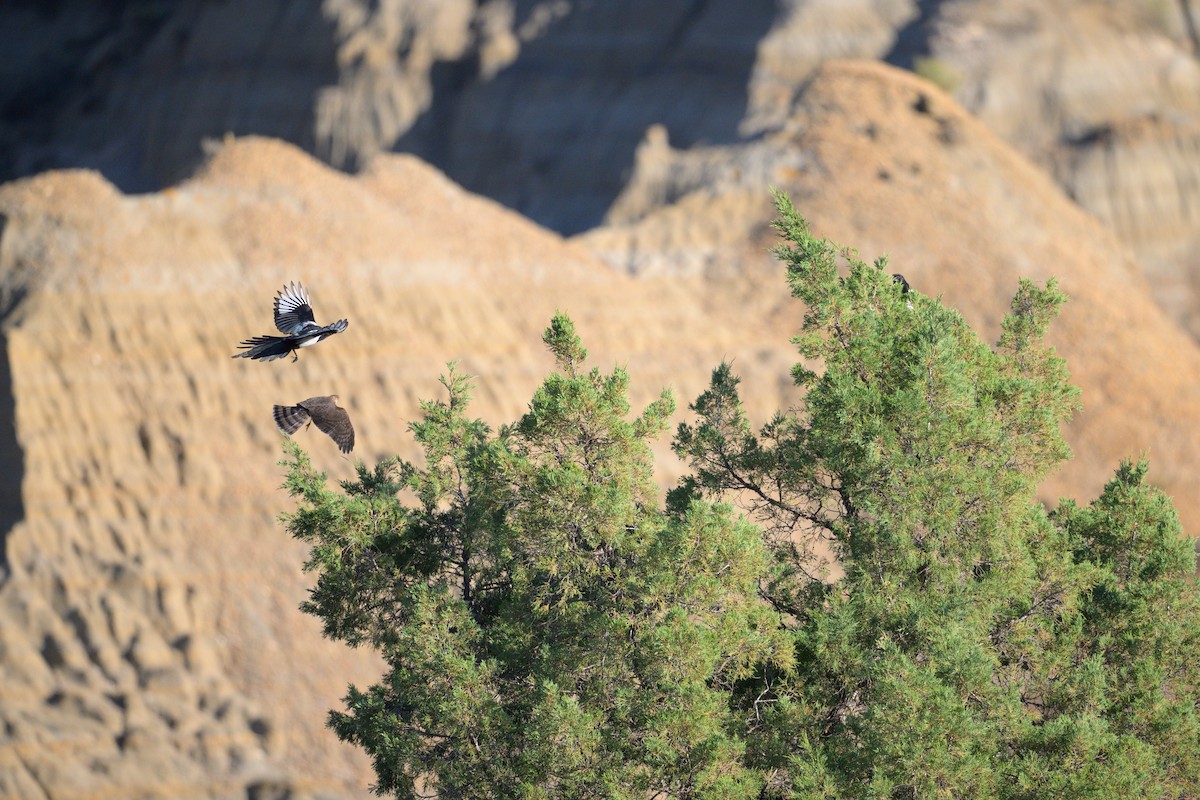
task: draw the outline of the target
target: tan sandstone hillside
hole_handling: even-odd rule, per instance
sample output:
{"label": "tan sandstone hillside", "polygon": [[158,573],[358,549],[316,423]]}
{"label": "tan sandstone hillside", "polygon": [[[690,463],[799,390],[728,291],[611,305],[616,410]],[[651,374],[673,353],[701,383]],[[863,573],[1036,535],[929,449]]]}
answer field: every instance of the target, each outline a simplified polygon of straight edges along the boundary
{"label": "tan sandstone hillside", "polygon": [[[280,438],[270,419],[271,404],[336,391],[353,416],[359,442],[354,456],[371,462],[392,453],[414,454],[405,429],[421,398],[438,397],[437,377],[451,359],[477,377],[478,412],[494,424],[514,419],[551,363],[539,333],[557,307],[574,315],[600,367],[627,361],[643,401],[671,383],[693,397],[720,358],[730,356],[775,385],[757,403],[762,410],[781,402],[787,363],[775,331],[744,329],[734,307],[697,314],[695,297],[677,288],[636,283],[587,253],[490,202],[470,196],[412,157],[383,157],[363,176],[349,179],[282,142],[252,139],[226,143],[196,178],[163,193],[125,198],[92,172],[51,173],[0,188],[4,289],[15,305],[3,330],[12,379],[24,519],[3,542],[11,574],[0,590],[0,716],[0,797],[236,796],[283,788],[303,793],[363,794],[370,779],[366,764],[321,726],[350,680],[367,681],[379,672],[372,657],[320,639],[318,626],[295,609],[304,596],[303,549],[289,540],[273,518],[291,506],[280,485]],[[239,339],[271,330],[271,297],[286,279],[309,285],[320,320],[349,317],[349,330],[292,362],[261,364],[230,358]],[[329,440],[311,431],[297,436],[336,479],[354,474]]]}
{"label": "tan sandstone hillside", "polygon": [[[365,797],[369,765],[321,726],[349,681],[367,682],[380,668],[372,656],[321,640],[317,623],[295,610],[305,592],[304,553],[274,522],[292,504],[279,487],[279,436],[270,421],[270,404],[336,391],[355,420],[358,459],[413,453],[405,427],[450,359],[477,376],[476,411],[494,424],[514,418],[551,364],[538,337],[556,307],[573,314],[598,366],[628,363],[639,402],[671,384],[682,406],[695,396],[720,358],[733,358],[756,417],[795,399],[788,381],[789,337],[801,317],[770,257],[768,183],[786,188],[820,231],[859,247],[867,258],[886,251],[920,291],[942,294],[991,335],[1019,276],[1059,275],[1075,299],[1054,334],[1084,391],[1085,413],[1069,429],[1077,459],[1049,485],[1049,494],[1093,495],[1120,457],[1151,448],[1157,480],[1174,492],[1190,526],[1199,521],[1193,467],[1200,360],[1195,345],[1157,310],[1126,251],[1047,180],[937,91],[895,70],[848,62],[822,71],[781,131],[748,146],[675,153],[659,131],[643,146],[621,220],[576,241],[564,239],[461,189],[415,158],[386,155],[356,178],[328,169],[290,145],[263,139],[227,140],[194,178],[161,193],[125,197],[93,172],[55,172],[0,187],[0,303],[9,310],[0,329],[14,398],[8,484],[17,488],[22,519],[2,543],[8,572],[0,591],[0,797]],[[348,317],[350,328],[291,362],[260,364],[230,358],[238,339],[270,331],[270,297],[293,278],[310,286],[319,321]],[[351,476],[352,466],[323,435],[308,430],[297,437],[333,479]]]}

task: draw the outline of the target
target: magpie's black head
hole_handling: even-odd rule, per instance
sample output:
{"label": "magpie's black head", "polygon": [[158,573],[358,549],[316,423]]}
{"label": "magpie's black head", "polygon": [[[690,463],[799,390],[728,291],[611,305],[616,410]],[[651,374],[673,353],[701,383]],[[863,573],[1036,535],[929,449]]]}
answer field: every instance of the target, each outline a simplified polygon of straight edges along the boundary
{"label": "magpie's black head", "polygon": [[902,274],[896,273],[892,275],[893,281],[901,285],[902,294],[907,294],[910,290],[910,286],[905,277]]}

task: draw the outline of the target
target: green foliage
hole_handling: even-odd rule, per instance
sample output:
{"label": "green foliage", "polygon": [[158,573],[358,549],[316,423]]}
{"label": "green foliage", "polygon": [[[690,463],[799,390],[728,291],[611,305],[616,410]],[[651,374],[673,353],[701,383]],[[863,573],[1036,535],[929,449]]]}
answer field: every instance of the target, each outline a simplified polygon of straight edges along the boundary
{"label": "green foliage", "polygon": [[556,314],[543,338],[558,363],[517,422],[494,431],[467,414],[471,384],[451,366],[444,400],[426,403],[411,430],[425,453],[421,465],[389,459],[333,492],[299,449],[289,446],[287,485],[299,506],[285,521],[309,545],[316,584],[304,608],[322,619],[327,635],[381,652],[389,668],[378,684],[352,689],[331,725],[373,757],[378,790],[402,797],[524,798],[889,798],[1192,797],[1200,765],[1197,598],[1191,579],[1196,560],[1167,498],[1145,483],[1146,464],[1124,463],[1099,499],[1085,507],[1066,501],[1050,512],[1037,500],[1037,483],[1070,455],[1060,430],[1080,405],[1066,366],[1042,338],[1066,298],[1056,285],[1021,282],[995,347],[982,343],[957,312],[916,291],[903,295],[884,267],[815,236],[785,197],[778,196],[781,261],[807,316],[794,342],[806,363],[792,370],[805,400],[755,430],[744,410],[733,368],[720,364],[675,435],[674,446],[692,472],[661,501],[647,442],[665,432],[675,407],[669,392],[634,415],[625,371],[587,368],[587,352],[568,317]]}
{"label": "green foliage", "polygon": [[948,93],[952,93],[962,83],[962,77],[956,70],[944,61],[935,57],[925,57],[919,56],[914,59],[913,72],[923,78],[929,81]]}
{"label": "green foliage", "polygon": [[[495,433],[466,415],[470,385],[452,369],[444,382],[449,399],[426,404],[412,432],[425,451],[424,466],[391,460],[331,493],[300,451],[292,449],[287,486],[301,499],[301,509],[287,519],[292,533],[314,545],[307,567],[319,576],[306,609],[323,619],[327,635],[380,650],[390,671],[366,691],[351,688],[346,710],[331,717],[337,733],[372,754],[380,791],[415,798],[423,788],[454,797],[643,797],[655,794],[717,798],[758,796],[762,778],[747,766],[729,691],[765,664],[786,665],[791,656],[776,613],[757,597],[756,583],[769,561],[756,529],[722,505],[695,498],[668,513],[658,507],[647,440],[663,432],[675,407],[668,393],[631,419],[625,370],[583,372],[586,353],[569,319],[558,314],[544,337],[558,364],[518,422]],[[410,504],[397,499],[401,487],[417,499]]]}
{"label": "green foliage", "polygon": [[[778,415],[755,435],[746,420],[729,366],[716,369],[711,386],[692,407],[697,420],[680,426],[675,447],[694,469],[688,484],[707,497],[735,492],[765,528],[777,559],[765,591],[794,639],[795,660],[756,701],[768,709],[747,732],[748,761],[768,775],[765,795],[784,797],[1076,797],[1179,796],[1192,790],[1200,744],[1195,721],[1197,633],[1191,552],[1166,498],[1144,485],[1145,466],[1124,465],[1099,501],[1083,510],[1068,502],[1050,515],[1036,499],[1036,483],[1070,454],[1059,430],[1079,405],[1064,364],[1041,339],[1065,298],[1052,281],[1044,289],[1022,281],[995,349],[980,342],[958,313],[917,292],[902,296],[881,260],[871,265],[813,234],[785,197],[778,196],[779,229],[788,243],[776,250],[807,313],[796,343],[802,355],[825,366],[820,375],[799,365],[793,373],[807,395],[799,412]],[[829,546],[845,574],[833,584],[820,577],[819,547]]]}

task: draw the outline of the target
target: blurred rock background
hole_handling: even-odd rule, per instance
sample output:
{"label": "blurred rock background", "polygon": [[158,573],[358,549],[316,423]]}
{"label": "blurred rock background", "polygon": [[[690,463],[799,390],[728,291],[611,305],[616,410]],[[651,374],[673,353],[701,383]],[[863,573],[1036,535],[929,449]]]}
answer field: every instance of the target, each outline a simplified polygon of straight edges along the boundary
{"label": "blurred rock background", "polygon": [[[321,726],[350,681],[369,682],[380,669],[372,655],[329,643],[295,607],[305,597],[304,554],[275,521],[287,509],[269,405],[337,391],[358,428],[357,459],[414,454],[405,426],[451,359],[476,376],[476,412],[494,424],[514,419],[551,363],[538,337],[556,307],[573,314],[598,366],[627,363],[642,402],[669,385],[685,407],[721,358],[733,359],[756,418],[796,401],[787,372],[800,316],[772,256],[770,185],[788,191],[819,232],[890,261],[921,293],[941,295],[992,340],[1019,277],[1058,277],[1072,299],[1052,335],[1083,391],[1084,411],[1067,429],[1076,457],[1046,483],[1044,498],[1093,498],[1122,457],[1150,454],[1153,479],[1172,494],[1189,531],[1200,523],[1195,453],[1200,439],[1200,70],[1186,1],[665,0],[661,3],[500,0],[299,0],[90,2],[15,0],[0,12],[0,252],[0,797],[366,797],[370,765]],[[351,328],[292,363],[231,361],[238,340],[270,330],[270,297],[289,279],[309,286],[320,322],[348,316]],[[333,480],[352,476],[354,464],[313,431],[297,435]],[[660,442],[663,480],[680,471]]]}

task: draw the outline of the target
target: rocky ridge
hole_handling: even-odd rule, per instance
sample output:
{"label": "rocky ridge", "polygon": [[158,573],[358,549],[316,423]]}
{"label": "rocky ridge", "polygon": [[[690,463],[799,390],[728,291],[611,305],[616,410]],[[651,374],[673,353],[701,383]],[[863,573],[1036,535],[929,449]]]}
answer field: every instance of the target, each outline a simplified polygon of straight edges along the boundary
{"label": "rocky ridge", "polygon": [[11,55],[0,68],[0,177],[28,175],[60,165],[96,168],[128,192],[158,189],[183,179],[202,161],[204,142],[230,133],[267,135],[291,141],[339,168],[359,168],[380,151],[399,150],[419,154],[472,191],[483,193],[560,232],[577,233],[599,225],[622,190],[637,147],[651,126],[665,126],[676,149],[750,143],[789,120],[797,95],[821,63],[834,58],[869,58],[916,70],[950,89],[959,102],[1056,179],[1073,199],[1109,225],[1136,252],[1160,303],[1196,335],[1200,335],[1200,201],[1200,63],[1181,3],[1158,0],[957,0],[927,4],[908,0],[809,0],[695,3],[571,3],[546,0],[300,0],[259,0],[235,5],[134,0],[113,6],[68,0],[49,7],[18,3],[1,13],[0,49]]}
{"label": "rocky ridge", "polygon": [[[365,760],[322,727],[349,681],[364,683],[380,672],[374,657],[320,639],[319,625],[296,610],[309,583],[300,571],[305,549],[289,540],[274,518],[293,505],[279,488],[280,437],[270,419],[270,405],[336,391],[352,415],[360,443],[354,455],[370,463],[392,453],[415,454],[405,428],[421,399],[438,396],[437,376],[452,359],[476,377],[478,411],[494,423],[515,418],[551,362],[539,335],[557,307],[574,314],[599,366],[629,362],[643,401],[678,379],[683,398],[697,393],[710,367],[727,354],[758,374],[785,375],[787,356],[766,344],[766,331],[737,336],[734,308],[696,316],[690,292],[665,284],[640,286],[557,236],[460,189],[412,157],[382,157],[361,177],[347,178],[277,140],[248,139],[226,142],[197,176],[163,193],[126,197],[92,171],[57,172],[0,187],[0,275],[13,304],[2,331],[13,384],[22,519],[3,540],[8,575],[0,590],[0,720],[0,795],[8,797],[241,796],[278,789],[299,796],[362,796],[370,780]],[[270,330],[270,298],[287,279],[309,285],[318,317],[349,317],[351,328],[292,363],[231,360],[237,340]],[[327,439],[296,434],[333,479],[352,477],[353,467]],[[759,408],[780,404],[788,387],[776,379]]]}

